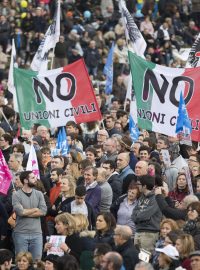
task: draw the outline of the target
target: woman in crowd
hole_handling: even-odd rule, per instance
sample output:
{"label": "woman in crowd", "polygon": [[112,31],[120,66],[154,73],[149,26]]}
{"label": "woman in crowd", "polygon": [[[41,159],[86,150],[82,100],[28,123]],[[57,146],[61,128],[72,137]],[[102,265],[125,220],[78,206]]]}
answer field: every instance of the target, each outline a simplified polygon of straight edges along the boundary
{"label": "woman in crowd", "polygon": [[183,200],[189,193],[188,186],[187,182],[186,175],[185,173],[179,173],[176,180],[176,186],[174,190],[169,192],[169,195],[168,195],[174,202],[175,209],[176,208],[180,208]]}
{"label": "woman in crowd", "polygon": [[[175,221],[171,219],[163,219],[160,225],[160,237],[158,241],[156,243],[155,247],[158,248],[163,248],[165,245],[165,239],[167,235],[170,231],[176,230],[178,229],[178,225],[177,225],[176,221]],[[155,252],[152,257],[152,261],[154,266],[156,267],[158,263],[158,254],[159,253]]]}
{"label": "woman in crowd", "polygon": [[17,270],[32,270],[34,269],[33,264],[33,260],[32,256],[30,252],[21,252],[17,254],[16,259],[16,266],[17,264],[16,268],[13,269]]}
{"label": "woman in crowd", "polygon": [[[71,214],[67,213],[63,213],[58,215],[55,217],[55,227],[58,235],[61,235],[66,236],[65,243],[61,243],[60,248],[64,251],[65,255],[67,253],[69,253],[74,256],[79,260],[81,253],[82,249],[81,248],[80,242],[80,238],[76,231],[76,224],[75,220]],[[49,250],[52,246],[52,244],[48,242],[44,245],[44,250],[45,252]]]}
{"label": "woman in crowd", "polygon": [[181,266],[187,270],[191,270],[190,260],[189,255],[191,252],[195,250],[194,245],[194,241],[191,235],[187,234],[181,234],[183,235],[179,235],[176,241],[176,245],[175,245],[179,253],[181,264]]}
{"label": "woman in crowd", "polygon": [[159,252],[158,261],[158,266],[154,269],[158,270],[162,269],[167,270],[174,270],[178,267],[180,266],[179,255],[179,253],[177,249],[172,245],[168,245],[163,248],[156,248],[156,252]]}
{"label": "woman in crowd", "polygon": [[189,234],[193,237],[195,245],[195,249],[198,250],[200,249],[200,202],[192,202],[187,208],[187,220],[185,225],[183,228],[183,230],[184,232]]}
{"label": "woman in crowd", "polygon": [[58,255],[50,254],[44,259],[45,265],[45,270],[57,270],[57,261],[59,257]]}
{"label": "woman in crowd", "polygon": [[140,194],[140,192],[138,186],[134,183],[136,182],[131,182],[128,188],[128,193],[124,195],[123,195],[116,200],[111,207],[111,211],[117,221],[117,224],[122,225],[129,225],[132,230],[134,236],[135,230],[135,225],[131,218],[132,213],[137,203],[137,199],[139,198]]}
{"label": "woman in crowd", "polygon": [[96,245],[98,243],[107,243],[112,247],[114,247],[114,239],[113,241],[114,230],[116,226],[116,221],[113,215],[109,212],[103,212],[105,213],[100,213],[97,215],[96,224],[96,228],[95,241]]}
{"label": "woman in crowd", "polygon": [[63,255],[65,256],[59,257],[57,264],[57,269],[62,270],[80,270],[79,265],[75,257],[68,254]]}
{"label": "woman in crowd", "polygon": [[49,212],[49,215],[54,216],[58,215],[57,214],[62,212],[65,205],[66,205],[72,201],[74,200],[75,190],[75,185],[73,177],[70,175],[63,175],[61,181],[61,191],[59,196],[56,200],[52,208]]}
{"label": "woman in crowd", "polygon": [[67,166],[65,171],[68,172],[66,173],[72,175],[75,179],[76,181],[80,176],[81,175],[78,167],[79,163],[82,159],[82,154],[74,149],[72,149],[68,154],[68,158],[69,162]]}

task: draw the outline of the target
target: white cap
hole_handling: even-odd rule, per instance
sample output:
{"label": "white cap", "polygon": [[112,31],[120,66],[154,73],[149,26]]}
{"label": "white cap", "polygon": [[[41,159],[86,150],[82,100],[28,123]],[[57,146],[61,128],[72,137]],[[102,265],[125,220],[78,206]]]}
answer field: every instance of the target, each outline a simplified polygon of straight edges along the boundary
{"label": "white cap", "polygon": [[177,249],[173,246],[169,244],[170,245],[168,245],[163,248],[158,248],[154,249],[158,252],[159,252],[163,253],[169,257],[176,260],[179,258],[179,253]]}

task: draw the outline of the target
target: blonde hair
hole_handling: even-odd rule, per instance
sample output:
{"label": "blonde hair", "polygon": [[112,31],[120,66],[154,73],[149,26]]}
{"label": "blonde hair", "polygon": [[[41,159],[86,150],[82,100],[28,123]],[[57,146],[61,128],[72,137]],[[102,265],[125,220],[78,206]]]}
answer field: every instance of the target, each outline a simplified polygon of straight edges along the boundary
{"label": "blonde hair", "polygon": [[195,250],[194,241],[192,236],[188,234],[183,234],[178,236],[177,241],[178,239],[180,240],[182,245],[181,249],[180,256],[181,258],[185,258],[189,257],[189,254]]}
{"label": "blonde hair", "polygon": [[74,218],[71,214],[67,213],[63,213],[58,215],[55,217],[55,223],[59,223],[60,222],[64,224],[65,226],[66,224],[66,235],[69,236],[67,235],[72,235],[76,230],[76,223]]}
{"label": "blonde hair", "polygon": [[30,252],[19,252],[16,257],[16,263],[20,261],[22,258],[23,257],[25,257],[28,261],[30,266],[31,265],[33,264],[33,260],[32,255]]}
{"label": "blonde hair", "polygon": [[74,179],[71,175],[67,174],[69,175],[63,175],[61,178],[61,180],[67,179],[68,181],[69,189],[68,193],[68,197],[72,197],[75,196],[75,183]]}
{"label": "blonde hair", "polygon": [[160,224],[160,231],[162,229],[163,225],[167,223],[168,224],[170,225],[172,231],[173,230],[178,230],[179,228],[179,227],[177,223],[177,222],[172,219],[168,219],[166,218],[167,219],[163,219]]}
{"label": "blonde hair", "polygon": [[76,223],[76,232],[80,232],[86,230],[88,230],[89,223],[88,218],[83,214],[79,213],[77,214],[73,214],[74,219]]}

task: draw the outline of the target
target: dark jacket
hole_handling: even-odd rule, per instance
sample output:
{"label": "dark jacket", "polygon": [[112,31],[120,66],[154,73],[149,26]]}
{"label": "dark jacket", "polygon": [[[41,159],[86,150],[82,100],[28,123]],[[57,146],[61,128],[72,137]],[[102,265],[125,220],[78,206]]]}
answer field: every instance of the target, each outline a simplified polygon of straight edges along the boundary
{"label": "dark jacket", "polygon": [[52,207],[48,212],[49,215],[54,217],[60,213],[61,212],[67,212],[69,211],[65,211],[65,206],[71,203],[75,198],[76,197],[71,197],[67,198],[63,201],[62,202],[62,198],[60,195],[56,200],[54,204],[54,205],[56,209],[52,209]]}
{"label": "dark jacket", "polygon": [[161,211],[166,218],[170,218],[176,220],[180,220],[180,219],[185,221],[187,213],[187,210],[179,209],[174,208],[169,205],[170,203],[170,198],[164,198],[164,196],[160,194],[159,194],[155,196],[157,203]]}
{"label": "dark jacket", "polygon": [[114,201],[119,198],[122,193],[122,182],[119,178],[117,173],[115,171],[109,178],[107,181],[110,185],[112,189],[113,193],[113,197],[112,202],[116,202]]}
{"label": "dark jacket", "polygon": [[85,201],[91,205],[94,211],[95,215],[99,213],[100,209],[101,197],[101,189],[97,183],[96,184],[96,185],[88,189],[87,188]]}
{"label": "dark jacket", "polygon": [[139,199],[137,204],[133,211],[132,218],[136,226],[136,232],[159,232],[160,230],[160,223],[162,218],[162,214],[160,210],[156,201],[154,192],[152,191],[146,195],[142,194]]}
{"label": "dark jacket", "polygon": [[122,245],[116,247],[116,251],[122,256],[123,260],[123,265],[124,265],[126,270],[132,270],[136,267],[135,266],[139,261],[138,255],[139,253],[138,251],[133,244],[133,243],[132,239],[130,239]]}
{"label": "dark jacket", "polygon": [[200,250],[200,224],[199,220],[188,220],[185,224],[183,228],[183,231],[188,234],[192,235],[192,236],[194,240],[195,246],[195,250]]}
{"label": "dark jacket", "polygon": [[[96,220],[94,212],[92,208],[89,203],[85,202],[87,207],[88,212],[88,216],[89,228],[87,229],[92,230],[95,226],[95,224]],[[62,211],[65,212],[71,213],[71,202],[73,201],[71,201],[67,203],[62,207]]]}
{"label": "dark jacket", "polygon": [[103,234],[101,234],[98,230],[96,233],[95,238],[94,236],[95,244],[100,243],[108,243],[113,249],[114,247],[114,238],[113,240],[114,231],[112,230],[110,230],[108,231]]}

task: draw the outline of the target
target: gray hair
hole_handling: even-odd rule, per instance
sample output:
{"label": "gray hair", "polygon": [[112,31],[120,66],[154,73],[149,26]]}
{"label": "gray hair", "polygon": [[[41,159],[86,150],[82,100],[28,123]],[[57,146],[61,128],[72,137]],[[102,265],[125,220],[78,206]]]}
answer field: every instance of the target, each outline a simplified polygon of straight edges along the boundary
{"label": "gray hair", "polygon": [[183,202],[186,209],[190,203],[199,201],[198,197],[194,195],[187,195],[183,200]]}

